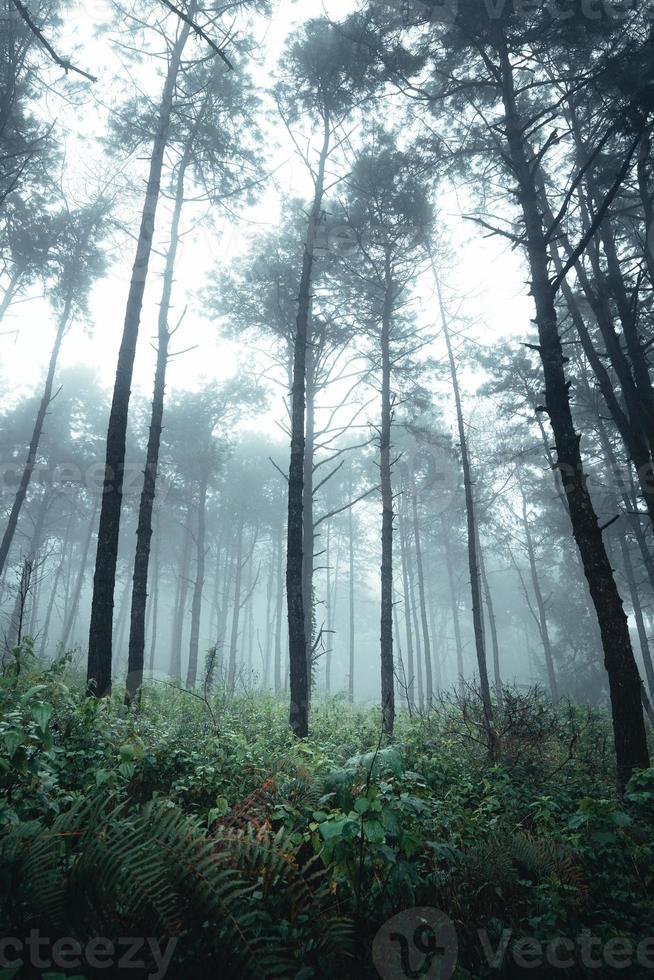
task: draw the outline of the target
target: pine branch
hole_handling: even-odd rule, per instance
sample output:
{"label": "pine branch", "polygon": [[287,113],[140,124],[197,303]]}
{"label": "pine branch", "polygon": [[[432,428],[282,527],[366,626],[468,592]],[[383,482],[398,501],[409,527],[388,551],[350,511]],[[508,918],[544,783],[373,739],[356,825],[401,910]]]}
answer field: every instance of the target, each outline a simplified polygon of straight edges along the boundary
{"label": "pine branch", "polygon": [[67,73],[71,71],[81,75],[92,82],[97,82],[97,77],[72,64],[70,60],[60,57],[49,42],[41,30],[35,23],[25,5],[19,0],[11,0],[21,17],[32,33],[36,37],[40,44],[47,52],[53,61]]}

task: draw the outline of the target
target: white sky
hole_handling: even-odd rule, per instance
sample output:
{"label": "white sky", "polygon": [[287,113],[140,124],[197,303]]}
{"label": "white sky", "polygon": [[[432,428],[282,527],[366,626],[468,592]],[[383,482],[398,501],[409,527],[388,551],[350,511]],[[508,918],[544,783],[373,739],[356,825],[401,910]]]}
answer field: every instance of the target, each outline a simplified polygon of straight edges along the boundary
{"label": "white sky", "polygon": [[[249,365],[251,353],[219,338],[216,324],[204,315],[198,292],[217,263],[228,265],[232,256],[242,251],[249,233],[276,224],[280,193],[310,193],[308,177],[281,123],[272,136],[283,145],[273,153],[274,176],[256,207],[244,213],[242,222],[216,213],[216,227],[191,228],[199,216],[198,209],[189,208],[184,224],[186,232],[177,269],[174,303],[178,312],[189,306],[183,327],[175,338],[177,348],[196,348],[171,362],[168,390],[191,388],[232,373],[240,364]],[[503,239],[483,239],[474,224],[461,220],[457,195],[445,192],[439,203],[439,220],[454,248],[445,277],[455,292],[470,295],[462,311],[477,322],[469,331],[480,343],[492,345],[508,333],[523,339],[529,331],[532,308],[524,283],[525,275],[519,257],[508,249]],[[95,36],[94,24],[106,21],[110,8],[109,0],[88,0],[73,7],[64,36],[56,42],[61,52],[68,54],[76,47],[75,61],[100,76],[82,110],[65,104],[66,82],[60,79],[43,102],[43,116],[57,119],[59,136],[66,136],[66,184],[73,189],[84,184],[84,174],[97,169],[96,138],[106,132],[102,109],[93,103],[109,104],[124,86],[125,70],[109,35]],[[118,258],[106,280],[96,285],[91,299],[91,325],[75,324],[66,340],[60,361],[61,367],[81,363],[97,368],[103,385],[112,387],[133,255],[133,242],[121,237]],[[1,368],[7,392],[10,378],[14,396],[40,388],[53,332],[53,316],[46,302],[34,298],[15,306],[6,320],[0,342]],[[326,12],[336,20],[351,7],[349,0],[283,0],[274,4],[272,20],[258,24],[257,33],[263,44],[261,64],[254,71],[258,83],[267,87],[287,33],[298,22]],[[149,395],[154,368],[154,338],[160,289],[161,258],[154,255],[146,294],[134,378],[134,390]],[[159,248],[166,246],[169,206],[163,201],[159,208],[156,241]],[[148,88],[156,98],[162,84],[155,78]],[[431,309],[421,310],[425,322],[431,322]],[[129,225],[137,227],[138,215],[135,210]],[[421,289],[426,304],[430,288]],[[143,169],[144,161],[129,164]],[[436,340],[436,353],[443,355]]]}

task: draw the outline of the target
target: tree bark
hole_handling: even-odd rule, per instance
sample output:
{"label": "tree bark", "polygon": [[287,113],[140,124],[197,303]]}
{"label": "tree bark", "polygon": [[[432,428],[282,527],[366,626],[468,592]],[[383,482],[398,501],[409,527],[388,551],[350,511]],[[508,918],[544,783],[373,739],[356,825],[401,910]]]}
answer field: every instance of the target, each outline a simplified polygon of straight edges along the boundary
{"label": "tree bark", "polygon": [[331,131],[330,116],[325,112],[323,142],[315,184],[314,200],[307,230],[298,300],[298,310],[294,348],[293,379],[291,406],[291,450],[288,487],[287,561],[286,577],[289,641],[290,685],[290,725],[296,737],[306,737],[309,729],[309,696],[307,652],[307,625],[305,621],[305,601],[303,597],[303,496],[305,453],[305,408],[307,343],[311,304],[315,239],[321,217],[327,159],[329,154]]}
{"label": "tree bark", "polygon": [[136,348],[160,191],[162,170],[173,108],[175,89],[184,47],[190,32],[190,25],[184,22],[172,50],[160,106],[158,123],[152,152],[146,193],[128,297],[107,434],[105,475],[98,536],[89,637],[87,680],[90,692],[99,697],[107,696],[111,691],[112,673],[112,628],[116,571],[118,552],[128,413]]}
{"label": "tree bark", "polygon": [[634,769],[650,767],[641,699],[641,683],[631,644],[627,620],[586,483],[579,443],[572,417],[563,351],[558,328],[554,289],[549,277],[549,257],[533,170],[533,155],[527,152],[524,126],[517,107],[512,67],[504,38],[500,35],[498,46],[508,147],[513,172],[518,183],[518,195],[526,231],[526,246],[531,272],[539,340],[539,351],[544,370],[546,408],[554,434],[559,468],[564,478],[574,536],[579,548],[600,627],[610,690],[619,784],[624,788]]}
{"label": "tree bark", "polygon": [[180,238],[180,224],[184,201],[185,178],[190,156],[188,146],[179,164],[169,246],[163,278],[163,288],[158,317],[158,340],[157,355],[143,486],[140,497],[133,576],[129,645],[129,657],[126,694],[126,704],[133,700],[142,684],[145,652],[145,627],[148,579],[152,533],[152,516],[156,494],[156,486],[163,421],[166,380],[170,339],[169,319],[175,268]]}
{"label": "tree bark", "polygon": [[386,734],[393,734],[395,713],[394,694],[393,627],[393,538],[394,508],[391,466],[391,450],[393,411],[393,402],[391,388],[391,353],[390,346],[393,308],[393,284],[389,249],[387,248],[385,260],[384,281],[384,303],[381,330],[382,392],[380,438],[380,476],[382,501],[381,562],[381,627],[380,638],[381,660],[381,691],[383,723]]}

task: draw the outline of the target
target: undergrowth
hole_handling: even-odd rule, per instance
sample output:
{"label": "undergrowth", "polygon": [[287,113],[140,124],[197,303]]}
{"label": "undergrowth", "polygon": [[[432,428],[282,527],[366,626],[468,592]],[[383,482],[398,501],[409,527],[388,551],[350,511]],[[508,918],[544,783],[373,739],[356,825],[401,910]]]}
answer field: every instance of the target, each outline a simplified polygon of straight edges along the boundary
{"label": "undergrowth", "polygon": [[[311,737],[299,742],[288,731],[285,699],[257,692],[230,700],[216,693],[206,701],[162,683],[145,688],[139,707],[125,708],[118,690],[111,700],[90,700],[68,659],[41,664],[27,646],[0,677],[0,936],[24,937],[36,928],[51,941],[70,936],[84,946],[95,937],[148,936],[163,946],[175,939],[168,976],[282,977],[295,979],[376,977],[372,951],[379,928],[398,912],[416,907],[441,908],[455,924],[459,943],[458,978],[525,976],[513,953],[515,941],[528,939],[544,943],[591,934],[599,942],[641,944],[653,934],[654,770],[635,775],[623,800],[616,795],[609,722],[602,713],[569,704],[554,707],[536,691],[506,690],[496,711],[497,751],[492,764],[483,744],[480,708],[474,692],[451,692],[429,716],[400,713],[393,742],[383,736],[379,709],[356,709],[341,698],[314,702]],[[531,967],[531,977],[612,976],[610,966],[585,966],[577,955],[569,967]],[[108,976],[83,961],[75,970],[43,971],[29,964],[0,970],[0,977]],[[156,964],[146,960],[125,976],[156,976]],[[652,968],[633,966],[614,975],[650,976]],[[507,953],[493,965],[487,952],[501,947],[504,936]],[[644,949],[654,965],[654,944]]]}

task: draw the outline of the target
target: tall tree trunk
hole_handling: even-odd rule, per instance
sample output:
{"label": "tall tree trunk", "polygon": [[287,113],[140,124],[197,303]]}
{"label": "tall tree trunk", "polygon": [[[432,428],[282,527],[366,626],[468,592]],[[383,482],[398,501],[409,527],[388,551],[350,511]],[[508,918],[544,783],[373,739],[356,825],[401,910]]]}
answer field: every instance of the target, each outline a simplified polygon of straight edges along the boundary
{"label": "tall tree trunk", "polygon": [[494,752],[493,713],[487,667],[484,634],[482,604],[477,547],[477,529],[472,475],[457,369],[446,315],[437,279],[443,331],[446,343],[455,402],[465,491],[467,527],[468,560],[470,579],[474,635],[482,698],[490,753]]}
{"label": "tall tree trunk", "polygon": [[277,551],[276,601],[274,650],[274,689],[276,695],[282,691],[282,631],[283,609],[283,537],[284,529],[280,524]]}
{"label": "tall tree trunk", "polygon": [[273,533],[271,541],[270,566],[266,594],[266,601],[265,624],[266,631],[264,648],[263,653],[263,681],[262,685],[265,690],[269,689],[271,668],[273,631],[274,624],[273,617],[274,616],[272,603],[273,601],[277,546],[275,538]]}
{"label": "tall tree trunk", "polygon": [[[348,513],[348,535],[349,581],[348,585],[349,591],[349,617],[348,640],[349,649],[348,664],[348,694],[350,703],[354,703],[354,678],[355,656],[355,608],[354,603],[355,599],[354,580],[354,525],[353,508],[350,507]],[[350,500],[353,500],[353,487],[350,473]]]}
{"label": "tall tree trunk", "polygon": [[237,672],[237,653],[241,607],[241,590],[243,567],[243,539],[244,531],[243,518],[240,519],[237,534],[237,544],[235,564],[234,589],[234,597],[229,655],[228,675],[227,682],[228,691],[233,694],[235,689]]}
{"label": "tall tree trunk", "polygon": [[424,574],[417,503],[417,494],[414,487],[412,494],[413,520],[414,538],[420,607],[423,641],[423,648],[425,663],[426,708],[429,713],[433,707],[433,681],[432,672],[431,649],[425,588]]}
{"label": "tall tree trunk", "polygon": [[479,566],[481,579],[483,587],[491,634],[491,640],[493,655],[494,677],[495,689],[497,702],[501,707],[503,700],[503,692],[500,665],[499,645],[496,619],[492,595],[487,575],[482,547],[478,537]]}
{"label": "tall tree trunk", "polygon": [[303,566],[302,589],[306,643],[307,685],[307,696],[310,710],[313,683],[313,671],[312,652],[314,640],[315,624],[314,595],[314,560],[315,538],[314,515],[314,485],[315,401],[315,353],[312,346],[311,331],[311,313],[307,327],[306,384],[306,408],[303,489],[303,508],[302,512],[303,532],[303,551],[302,562]]}
{"label": "tall tree trunk", "polygon": [[289,639],[290,687],[290,726],[297,737],[306,737],[309,726],[309,695],[307,653],[307,639],[308,625],[305,621],[305,601],[303,597],[303,497],[305,450],[305,408],[307,344],[311,305],[315,239],[321,218],[326,166],[330,148],[331,126],[329,114],[325,112],[323,141],[315,183],[314,199],[307,231],[298,299],[298,310],[294,348],[293,379],[291,406],[291,450],[288,487],[287,561],[286,577]]}
{"label": "tall tree trunk", "polygon": [[559,468],[565,479],[573,533],[581,554],[585,572],[599,622],[610,689],[619,785],[625,786],[634,769],[650,767],[641,699],[641,682],[630,639],[627,620],[587,486],[580,450],[580,438],[575,431],[565,373],[565,362],[558,326],[554,290],[549,274],[548,246],[538,202],[533,166],[533,153],[527,151],[524,125],[517,108],[512,67],[504,39],[500,34],[499,51],[508,147],[513,172],[516,178],[526,233],[526,244],[531,273],[539,340],[539,350],[544,372],[546,408],[554,434]]}
{"label": "tall tree trunk", "polygon": [[[98,536],[89,637],[87,676],[90,690],[95,696],[104,697],[110,693],[112,678],[112,629],[116,568],[118,553],[128,413],[136,348],[160,191],[161,178],[174,101],[175,89],[183,52],[191,27],[184,21],[171,52],[159,113],[136,252],[128,297],[107,434],[105,475]],[[190,13],[196,5],[193,1]]]}
{"label": "tall tree trunk", "polygon": [[180,162],[177,176],[175,198],[171,227],[170,241],[163,278],[163,287],[158,319],[158,340],[157,355],[143,486],[140,498],[133,577],[126,698],[127,704],[135,697],[142,683],[145,651],[145,626],[148,578],[152,532],[152,516],[156,493],[156,485],[163,420],[167,368],[169,355],[170,334],[169,321],[175,267],[180,239],[180,224],[184,201],[186,171],[191,156],[188,145]]}
{"label": "tall tree trunk", "polygon": [[538,611],[538,622],[544,653],[549,684],[553,702],[558,703],[559,695],[548,623],[546,606],[541,587],[530,525],[527,510],[526,496],[522,492],[522,519],[526,546],[530,569],[531,580]]}
{"label": "tall tree trunk", "polygon": [[332,650],[333,652],[332,637],[331,580],[331,522],[327,522],[326,541],[326,624],[326,643],[327,645],[325,659],[326,663],[325,668],[325,690],[326,696],[330,694],[331,688]]}
{"label": "tall tree trunk", "polygon": [[73,296],[71,288],[67,296],[64,308],[59,320],[53,346],[51,351],[46,379],[29,446],[27,458],[21,475],[21,479],[14,498],[7,525],[0,546],[0,575],[4,570],[17,526],[20,513],[24,503],[36,462],[41,437],[48,408],[53,398],[52,394],[57,363],[63,341],[68,325],[72,308]]}
{"label": "tall tree trunk", "polygon": [[201,479],[198,508],[198,522],[196,544],[196,575],[193,592],[191,612],[191,624],[189,650],[189,660],[187,674],[186,686],[189,690],[194,688],[197,680],[197,674],[200,628],[205,574],[206,501],[207,495],[208,473],[204,472]]}
{"label": "tall tree trunk", "polygon": [[157,645],[158,621],[160,583],[160,569],[159,562],[161,533],[160,520],[158,520],[154,541],[154,566],[153,599],[149,662],[149,671],[151,675],[154,671]]}
{"label": "tall tree trunk", "polygon": [[52,585],[51,592],[46,613],[46,617],[43,630],[41,645],[41,656],[43,657],[47,649],[48,640],[52,615],[55,606],[57,591],[65,565],[65,559],[71,535],[73,525],[74,511],[72,511],[67,522],[66,529],[62,545],[60,558]]}
{"label": "tall tree trunk", "polygon": [[183,538],[181,562],[179,569],[179,580],[172,629],[171,657],[170,662],[170,672],[172,677],[181,680],[182,674],[182,649],[188,589],[191,551],[191,539],[190,528],[192,513],[192,505],[188,504],[186,521],[182,529]]}
{"label": "tall tree trunk", "polygon": [[650,647],[644,620],[643,612],[628,544],[624,531],[620,536],[620,546],[623,565],[628,586],[641,649],[650,696],[654,698],[654,669]]}
{"label": "tall tree trunk", "polygon": [[92,514],[85,538],[72,597],[71,604],[61,637],[61,642],[64,649],[71,634],[79,605],[83,587],[84,579],[86,573],[93,534],[96,524],[98,509],[100,501],[98,497],[94,502]]}
{"label": "tall tree trunk", "polygon": [[445,548],[445,555],[448,577],[448,583],[450,592],[457,661],[457,672],[460,687],[463,683],[464,679],[463,649],[459,613],[458,600],[458,596],[455,584],[453,566],[454,560],[452,552],[449,528],[447,527],[444,517],[442,521],[443,527],[443,537]]}
{"label": "tall tree trunk", "polygon": [[389,250],[387,247],[385,261],[385,286],[383,316],[381,328],[382,392],[380,438],[380,474],[382,505],[381,557],[381,625],[380,640],[381,662],[381,697],[384,729],[388,735],[393,733],[395,712],[394,697],[393,622],[393,535],[394,509],[391,466],[393,403],[391,388],[391,352],[390,348],[393,306],[393,285]]}

